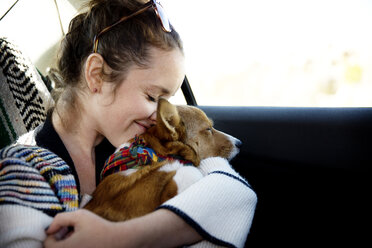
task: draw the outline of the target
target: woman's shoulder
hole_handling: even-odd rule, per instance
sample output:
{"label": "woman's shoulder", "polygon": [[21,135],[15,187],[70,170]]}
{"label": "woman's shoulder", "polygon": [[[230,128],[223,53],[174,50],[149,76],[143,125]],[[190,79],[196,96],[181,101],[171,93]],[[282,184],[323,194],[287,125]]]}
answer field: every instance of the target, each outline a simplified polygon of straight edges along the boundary
{"label": "woman's shoulder", "polygon": [[33,130],[30,131],[22,135],[16,140],[15,144],[20,145],[26,145],[35,146],[37,145],[36,140],[36,136],[38,132],[42,129],[43,124],[41,124]]}
{"label": "woman's shoulder", "polygon": [[[15,144],[20,145],[38,146],[43,147],[49,149],[50,147],[46,144],[45,140],[56,140],[58,135],[54,129],[51,118],[51,113],[50,111],[47,115],[46,119],[42,123],[32,130],[18,137],[15,143]],[[51,143],[55,143],[57,142],[53,142]]]}

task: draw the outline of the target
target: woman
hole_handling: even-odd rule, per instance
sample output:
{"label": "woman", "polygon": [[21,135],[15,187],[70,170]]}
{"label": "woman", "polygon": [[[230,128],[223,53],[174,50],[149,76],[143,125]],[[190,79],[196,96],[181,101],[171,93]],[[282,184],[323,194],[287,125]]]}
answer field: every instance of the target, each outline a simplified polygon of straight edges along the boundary
{"label": "woman", "polygon": [[[79,196],[92,193],[98,182],[97,178],[105,159],[113,152],[116,147],[155,124],[157,100],[161,97],[170,98],[180,87],[185,75],[184,66],[184,58],[181,41],[177,33],[169,23],[161,6],[154,1],[143,3],[132,0],[92,0],[89,4],[89,10],[77,16],[71,21],[68,33],[63,41],[58,64],[62,86],[54,108],[43,126],[21,138],[19,142],[41,146],[54,152],[71,166],[78,188]],[[251,224],[256,203],[256,195],[250,188],[248,183],[231,168],[226,160],[219,158],[210,158],[201,162],[201,169],[206,176],[187,190],[164,204],[156,211],[148,215],[125,222],[112,223],[84,210],[58,214],[45,232],[48,236],[44,243],[45,247],[174,247],[206,240],[218,245],[237,247],[243,246]],[[72,228],[72,232],[62,239],[57,238],[56,233],[66,227]]]}

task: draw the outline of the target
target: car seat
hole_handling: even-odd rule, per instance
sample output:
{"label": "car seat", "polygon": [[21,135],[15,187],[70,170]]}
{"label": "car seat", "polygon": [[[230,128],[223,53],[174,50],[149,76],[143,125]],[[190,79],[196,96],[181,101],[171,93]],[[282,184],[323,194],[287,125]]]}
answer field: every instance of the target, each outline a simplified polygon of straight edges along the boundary
{"label": "car seat", "polygon": [[48,108],[52,105],[53,101],[49,91],[36,68],[32,63],[28,57],[24,55],[16,45],[8,39],[0,37],[0,149],[13,142],[21,135],[35,128],[45,120]]}

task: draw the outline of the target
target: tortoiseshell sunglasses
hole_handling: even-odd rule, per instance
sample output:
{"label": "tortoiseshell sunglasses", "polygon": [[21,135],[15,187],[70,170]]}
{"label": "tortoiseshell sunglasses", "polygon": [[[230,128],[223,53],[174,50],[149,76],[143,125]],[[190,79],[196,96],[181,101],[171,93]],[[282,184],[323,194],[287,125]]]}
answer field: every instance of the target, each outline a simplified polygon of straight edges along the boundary
{"label": "tortoiseshell sunglasses", "polygon": [[95,34],[93,45],[94,43],[93,52],[97,54],[99,37],[101,36],[117,25],[121,23],[130,18],[140,14],[144,12],[149,8],[153,8],[157,16],[160,21],[162,28],[165,32],[172,32],[168,18],[165,13],[163,8],[160,3],[155,0],[150,0],[150,1],[144,4],[143,7],[138,10],[132,14],[128,15],[129,16],[124,16],[116,22],[100,31],[96,36]]}

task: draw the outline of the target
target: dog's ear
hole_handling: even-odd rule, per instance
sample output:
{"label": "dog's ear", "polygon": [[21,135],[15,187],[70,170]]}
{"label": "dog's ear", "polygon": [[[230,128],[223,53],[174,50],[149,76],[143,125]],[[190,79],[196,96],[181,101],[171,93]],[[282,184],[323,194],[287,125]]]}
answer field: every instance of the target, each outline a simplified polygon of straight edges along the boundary
{"label": "dog's ear", "polygon": [[[158,103],[157,114],[157,126],[161,129],[165,129],[164,131],[170,135],[171,139],[171,140],[175,140],[179,139],[179,135],[176,128],[180,125],[181,119],[176,107],[176,106],[170,103],[165,99],[160,98]],[[163,134],[167,137],[168,135]]]}

